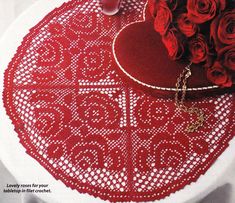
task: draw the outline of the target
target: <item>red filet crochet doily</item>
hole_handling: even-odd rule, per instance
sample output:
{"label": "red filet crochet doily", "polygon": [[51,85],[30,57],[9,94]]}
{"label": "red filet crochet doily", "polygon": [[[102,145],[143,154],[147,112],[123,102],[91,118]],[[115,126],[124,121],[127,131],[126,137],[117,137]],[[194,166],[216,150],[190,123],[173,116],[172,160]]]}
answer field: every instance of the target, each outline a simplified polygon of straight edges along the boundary
{"label": "red filet crochet doily", "polygon": [[173,100],[156,98],[149,96],[130,87],[122,81],[117,73],[118,68],[112,56],[112,42],[117,32],[124,26],[134,21],[141,20],[145,1],[126,1],[121,13],[113,17],[104,16],[101,12],[100,6],[96,0],[83,1],[74,0],[49,13],[39,24],[34,27],[24,39],[5,74],[4,102],[7,112],[14,124],[22,145],[26,148],[28,154],[33,157],[57,179],[63,181],[65,185],[82,193],[88,193],[94,196],[113,201],[144,201],[161,199],[195,181],[205,172],[225,149],[235,133],[234,94],[229,94],[192,101],[188,104],[202,108],[206,115],[206,123],[196,133],[186,134],[185,129],[188,124],[195,121],[195,117],[176,110]]}

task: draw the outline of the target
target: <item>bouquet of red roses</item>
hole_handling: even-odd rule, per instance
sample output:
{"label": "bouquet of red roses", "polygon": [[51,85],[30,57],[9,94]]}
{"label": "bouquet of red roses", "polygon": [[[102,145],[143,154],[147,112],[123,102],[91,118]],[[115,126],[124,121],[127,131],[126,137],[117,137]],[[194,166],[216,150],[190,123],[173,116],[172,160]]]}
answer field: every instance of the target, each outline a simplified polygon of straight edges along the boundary
{"label": "bouquet of red roses", "polygon": [[169,55],[173,60],[183,59],[188,59],[193,63],[197,64],[201,63],[207,74],[207,78],[214,84],[224,87],[230,87],[235,81],[235,0],[149,0],[148,4],[151,14],[154,18],[154,29],[162,36],[162,40],[168,51]]}

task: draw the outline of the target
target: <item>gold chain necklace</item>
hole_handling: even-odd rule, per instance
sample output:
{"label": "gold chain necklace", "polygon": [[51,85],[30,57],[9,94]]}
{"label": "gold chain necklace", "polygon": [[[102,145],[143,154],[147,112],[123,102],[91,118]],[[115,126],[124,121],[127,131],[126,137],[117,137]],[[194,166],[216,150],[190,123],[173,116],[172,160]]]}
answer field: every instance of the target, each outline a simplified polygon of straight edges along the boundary
{"label": "gold chain necklace", "polygon": [[[186,107],[184,103],[187,90],[187,81],[189,77],[190,77],[192,73],[191,72],[190,67],[192,64],[191,62],[189,65],[185,67],[185,68],[178,78],[177,81],[176,85],[175,104],[178,109],[190,114],[196,114],[197,116],[197,121],[196,121],[193,123],[189,124],[185,130],[189,133],[197,131],[199,128],[203,126],[205,120],[205,116],[203,111],[200,109],[196,107]],[[181,91],[182,89],[181,97],[180,94],[180,88],[181,84],[182,86]]]}

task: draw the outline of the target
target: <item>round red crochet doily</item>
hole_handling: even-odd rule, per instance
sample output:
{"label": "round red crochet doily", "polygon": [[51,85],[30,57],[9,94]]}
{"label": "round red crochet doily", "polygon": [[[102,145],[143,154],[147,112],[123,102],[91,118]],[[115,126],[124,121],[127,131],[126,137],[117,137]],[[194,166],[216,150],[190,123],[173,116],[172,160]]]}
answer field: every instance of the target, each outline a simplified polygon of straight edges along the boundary
{"label": "round red crochet doily", "polygon": [[7,112],[14,125],[20,139],[21,144],[26,148],[28,154],[33,157],[57,179],[63,181],[65,185],[82,193],[88,193],[96,197],[113,201],[144,201],[161,199],[197,180],[213,163],[226,148],[235,133],[235,94],[228,94],[200,99],[188,102],[188,105],[194,105],[202,109],[206,115],[205,125],[197,132],[188,134],[185,131],[186,126],[197,118],[175,109],[174,100],[154,98],[134,89],[121,80],[117,72],[118,68],[112,56],[112,42],[117,32],[126,25],[134,21],[142,20],[142,14],[145,4],[145,0],[137,1],[125,1],[125,6],[119,15],[111,17],[102,14],[98,0],[72,0],[51,12],[38,24],[26,36],[5,73],[4,102]]}

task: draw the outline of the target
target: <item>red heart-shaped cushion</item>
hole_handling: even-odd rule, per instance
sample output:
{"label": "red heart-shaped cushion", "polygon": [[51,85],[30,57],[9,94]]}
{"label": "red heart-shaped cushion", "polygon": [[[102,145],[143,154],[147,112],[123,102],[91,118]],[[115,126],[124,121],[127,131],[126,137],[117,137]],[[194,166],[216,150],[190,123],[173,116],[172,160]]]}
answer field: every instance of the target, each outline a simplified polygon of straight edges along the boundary
{"label": "red heart-shaped cushion", "polygon": [[[177,79],[190,62],[186,60],[180,60],[174,61],[169,58],[167,50],[164,45],[159,34],[154,29],[153,20],[146,7],[146,20],[140,22],[132,23],[119,32],[113,44],[113,51],[118,65],[122,72],[122,74],[131,83],[149,92],[154,95],[160,96],[164,95],[170,97],[174,96],[175,92],[174,88],[175,88]],[[235,88],[224,88],[212,87],[214,86],[206,77],[205,69],[201,65],[193,64],[191,67],[192,75],[188,80],[188,88],[197,88],[192,91],[188,91],[187,95],[191,97],[200,97],[200,96],[217,94],[234,91]]]}

